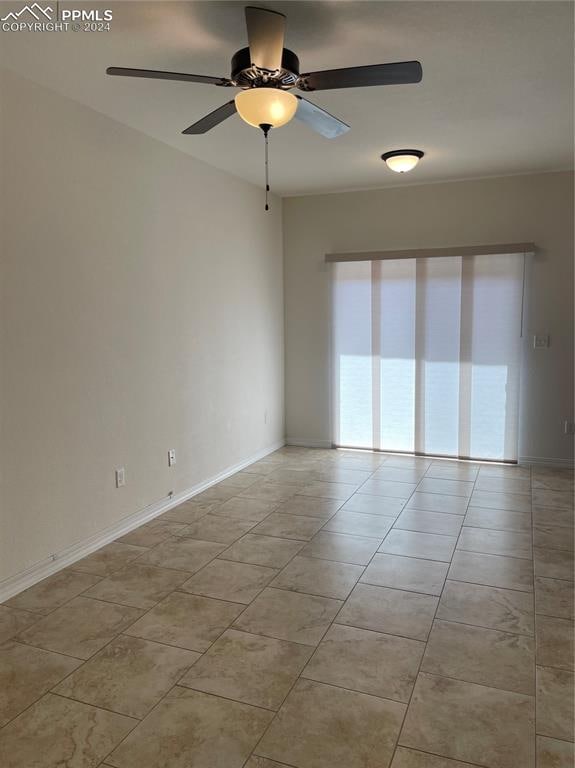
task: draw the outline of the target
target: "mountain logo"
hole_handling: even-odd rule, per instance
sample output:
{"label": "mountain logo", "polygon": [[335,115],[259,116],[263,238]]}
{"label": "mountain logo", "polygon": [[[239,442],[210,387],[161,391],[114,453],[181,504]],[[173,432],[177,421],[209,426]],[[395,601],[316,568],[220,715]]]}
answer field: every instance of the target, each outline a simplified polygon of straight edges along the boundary
{"label": "mountain logo", "polygon": [[31,5],[25,5],[19,12],[10,12],[0,19],[0,22],[11,21],[9,20],[17,21],[22,15],[27,14],[31,15],[36,21],[51,21],[53,10],[50,6],[42,7],[36,1]]}

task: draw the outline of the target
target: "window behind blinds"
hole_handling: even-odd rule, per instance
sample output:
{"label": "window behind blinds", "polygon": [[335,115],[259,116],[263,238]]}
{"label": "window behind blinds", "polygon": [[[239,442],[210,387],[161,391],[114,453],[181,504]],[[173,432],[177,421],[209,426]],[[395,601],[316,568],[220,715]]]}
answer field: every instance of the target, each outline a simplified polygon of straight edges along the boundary
{"label": "window behind blinds", "polygon": [[517,438],[523,261],[519,253],[481,256],[410,258],[335,263],[333,312],[334,442],[341,446],[422,453],[458,457],[513,461],[517,459]]}

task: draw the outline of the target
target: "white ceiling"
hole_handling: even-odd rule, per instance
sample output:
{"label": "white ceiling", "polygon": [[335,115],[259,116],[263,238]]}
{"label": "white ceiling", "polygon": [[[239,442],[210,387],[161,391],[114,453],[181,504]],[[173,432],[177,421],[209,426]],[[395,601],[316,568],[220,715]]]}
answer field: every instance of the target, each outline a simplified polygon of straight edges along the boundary
{"label": "white ceiling", "polygon": [[[475,1],[378,2],[264,2],[262,6],[280,10],[288,15],[286,45],[299,55],[302,71],[416,59],[423,63],[423,83],[414,85],[316,92],[309,98],[350,124],[353,130],[335,140],[324,139],[296,120],[273,133],[271,140],[272,190],[285,195],[572,168],[573,60],[573,4],[569,2]],[[106,66],[122,66],[228,76],[231,54],[247,44],[243,12],[244,2],[100,2],[114,10],[112,31],[96,33],[0,33],[4,64],[18,73],[207,162],[257,184],[262,184],[263,146],[261,134],[235,116],[204,136],[181,136],[182,129],[229,99],[235,91],[188,83],[106,77]],[[381,152],[402,147],[420,148],[427,154],[415,171],[403,178],[387,170],[379,158]],[[60,7],[98,7],[92,2],[61,3]],[[20,7],[20,3],[1,2],[2,11]]]}

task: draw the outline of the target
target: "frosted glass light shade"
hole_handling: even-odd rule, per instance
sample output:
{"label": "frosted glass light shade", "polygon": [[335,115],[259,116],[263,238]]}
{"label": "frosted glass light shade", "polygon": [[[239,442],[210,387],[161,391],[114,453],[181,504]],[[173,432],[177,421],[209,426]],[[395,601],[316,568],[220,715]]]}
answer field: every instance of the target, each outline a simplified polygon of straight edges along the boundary
{"label": "frosted glass light shade", "polygon": [[263,125],[269,125],[276,128],[284,125],[292,119],[296,111],[298,104],[297,98],[287,91],[274,88],[251,88],[239,92],[235,97],[235,104],[240,117],[247,123],[255,127]]}
{"label": "frosted glass light shade", "polygon": [[404,173],[413,169],[418,163],[424,153],[419,150],[398,150],[383,154],[382,158],[390,169],[398,173]]}

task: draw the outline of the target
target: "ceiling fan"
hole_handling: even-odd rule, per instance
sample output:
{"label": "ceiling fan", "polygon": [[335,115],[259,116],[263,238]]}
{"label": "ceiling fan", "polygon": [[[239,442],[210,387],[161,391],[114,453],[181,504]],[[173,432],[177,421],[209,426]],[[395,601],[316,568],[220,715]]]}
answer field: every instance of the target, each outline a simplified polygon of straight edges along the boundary
{"label": "ceiling fan", "polygon": [[244,121],[263,130],[266,136],[270,128],[282,126],[295,117],[323,136],[331,139],[348,131],[350,126],[301,96],[290,93],[293,88],[306,92],[355,87],[416,83],[422,80],[422,67],[418,61],[390,63],[320,71],[300,74],[298,56],[284,47],[285,16],[278,12],[256,7],[245,7],[245,14],[249,46],[238,51],[232,57],[230,78],[140,69],[113,67],[106,69],[109,75],[183,81],[215,85],[219,87],[236,87],[242,89],[234,98],[185,129],[183,134],[203,134],[238,112]]}

